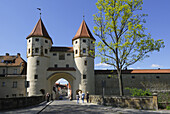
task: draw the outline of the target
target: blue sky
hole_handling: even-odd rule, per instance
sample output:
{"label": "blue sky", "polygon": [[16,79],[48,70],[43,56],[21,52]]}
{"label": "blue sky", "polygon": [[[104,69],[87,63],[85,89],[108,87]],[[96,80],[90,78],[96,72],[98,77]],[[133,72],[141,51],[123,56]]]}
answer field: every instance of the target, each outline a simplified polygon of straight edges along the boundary
{"label": "blue sky", "polygon": [[[50,36],[52,37],[54,43],[53,46],[72,46],[72,39],[76,33],[83,19],[83,15],[85,15],[85,20],[92,33],[94,23],[93,18],[93,14],[97,13],[97,9],[95,4],[98,0],[0,0],[0,40],[1,38],[0,45],[0,55],[4,55],[6,53],[10,53],[10,55],[16,55],[17,53],[21,53],[21,55],[26,61],[26,38],[30,33],[39,19],[39,12],[37,9],[39,6],[42,10],[42,19]],[[165,43],[165,48],[158,52],[154,52],[150,54],[150,58],[146,58],[145,60],[138,62],[128,68],[141,69],[154,69],[159,67],[163,69],[170,68],[170,60],[169,62],[170,54],[170,27],[169,29],[170,23],[170,12],[169,14],[170,9],[169,4],[170,4],[170,0],[144,0],[143,8],[143,12],[149,15],[146,19],[147,20],[146,27],[148,28],[147,32],[150,32],[154,39],[163,39]],[[95,69],[109,69],[112,67],[100,63],[100,58],[95,58]],[[99,39],[95,36],[94,36],[97,40]]]}

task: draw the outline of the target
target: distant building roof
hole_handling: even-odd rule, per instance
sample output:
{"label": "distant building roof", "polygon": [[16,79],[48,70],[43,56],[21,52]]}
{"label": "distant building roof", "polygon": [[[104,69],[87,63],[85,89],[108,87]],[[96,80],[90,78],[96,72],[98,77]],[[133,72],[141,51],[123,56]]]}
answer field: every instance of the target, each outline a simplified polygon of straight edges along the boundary
{"label": "distant building roof", "polygon": [[51,40],[52,44],[53,43],[51,38],[48,33],[41,19],[41,17],[39,20],[32,31],[27,37],[26,39],[27,39],[31,37],[44,37],[50,40]]}
{"label": "distant building roof", "polygon": [[20,74],[22,75],[26,75],[27,63],[24,59],[22,59],[19,53],[17,55],[13,55],[11,56],[7,53],[6,52],[6,56],[0,56],[0,67],[7,67],[5,66],[10,67],[20,67]]}
{"label": "distant building roof", "polygon": [[85,21],[83,20],[76,34],[72,40],[72,41],[78,38],[90,38],[94,40],[95,40],[95,39],[91,33]]}
{"label": "distant building roof", "polygon": [[[122,70],[122,74],[149,74],[160,73],[161,74],[166,73],[170,73],[170,69],[134,69],[132,70]],[[115,74],[118,72],[115,70],[95,70],[95,74]]]}
{"label": "distant building roof", "polygon": [[73,47],[51,47],[50,52],[73,52]]}

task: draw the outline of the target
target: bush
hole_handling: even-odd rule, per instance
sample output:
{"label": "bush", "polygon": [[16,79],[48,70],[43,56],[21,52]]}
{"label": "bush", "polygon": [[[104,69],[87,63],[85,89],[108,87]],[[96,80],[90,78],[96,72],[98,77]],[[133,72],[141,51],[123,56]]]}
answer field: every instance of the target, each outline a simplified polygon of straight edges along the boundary
{"label": "bush", "polygon": [[166,106],[166,109],[169,110],[170,110],[170,106]]}
{"label": "bush", "polygon": [[124,89],[129,90],[132,95],[130,96],[151,96],[152,94],[149,89],[145,90],[134,88],[130,88],[128,87]]}

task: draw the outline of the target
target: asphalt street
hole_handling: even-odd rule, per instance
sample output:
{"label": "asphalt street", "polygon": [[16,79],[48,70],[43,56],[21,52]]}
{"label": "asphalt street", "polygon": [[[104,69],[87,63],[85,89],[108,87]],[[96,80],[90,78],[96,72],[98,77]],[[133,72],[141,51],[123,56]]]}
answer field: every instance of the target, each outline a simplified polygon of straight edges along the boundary
{"label": "asphalt street", "polygon": [[109,106],[104,106],[91,103],[81,103],[77,104],[76,100],[71,101],[67,100],[54,100],[52,103],[52,101],[47,103],[45,102],[44,102],[40,104],[35,106],[29,107],[23,109],[19,109],[7,111],[0,112],[0,114],[38,114],[36,113],[45,114],[80,114],[163,114],[170,114],[170,111],[168,110],[161,110],[157,111],[149,110],[140,110],[134,109],[120,108],[116,108]]}

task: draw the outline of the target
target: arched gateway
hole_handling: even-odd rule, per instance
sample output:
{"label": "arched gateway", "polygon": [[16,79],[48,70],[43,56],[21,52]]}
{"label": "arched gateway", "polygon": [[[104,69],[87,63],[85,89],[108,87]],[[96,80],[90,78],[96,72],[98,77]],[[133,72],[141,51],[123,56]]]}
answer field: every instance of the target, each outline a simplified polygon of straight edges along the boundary
{"label": "arched gateway", "polygon": [[54,86],[56,81],[61,78],[63,78],[69,82],[71,86],[71,91],[74,98],[75,96],[75,92],[77,87],[76,86],[76,79],[72,74],[65,72],[56,72],[52,74],[48,77],[47,78],[48,82],[48,86],[47,91],[48,93],[52,93],[55,94],[57,93],[54,93],[53,89],[53,85]]}
{"label": "arched gateway", "polygon": [[94,50],[94,43],[95,39],[92,35],[87,25],[84,20],[82,22],[76,34],[72,40],[73,47],[60,47],[52,46],[53,42],[51,37],[49,35],[43,23],[41,17],[33,30],[27,38],[27,82],[28,80],[30,86],[27,88],[28,96],[33,96],[40,95],[48,93],[52,94],[52,89],[54,85],[54,84],[58,79],[63,78],[67,80],[71,85],[72,92],[73,94],[73,98],[75,98],[76,94],[76,90],[80,90],[85,93],[88,91],[90,94],[94,94],[94,89],[95,91],[94,84],[94,54],[90,54],[90,51]]}

